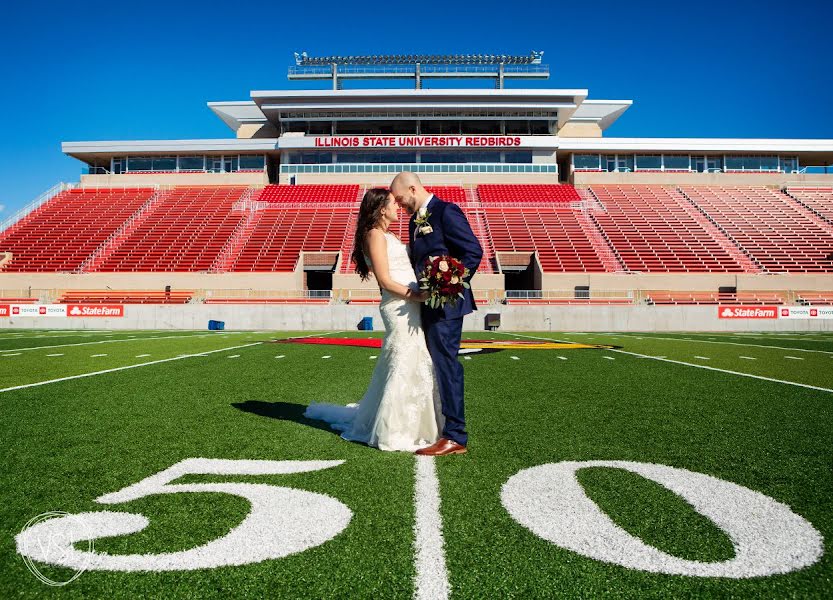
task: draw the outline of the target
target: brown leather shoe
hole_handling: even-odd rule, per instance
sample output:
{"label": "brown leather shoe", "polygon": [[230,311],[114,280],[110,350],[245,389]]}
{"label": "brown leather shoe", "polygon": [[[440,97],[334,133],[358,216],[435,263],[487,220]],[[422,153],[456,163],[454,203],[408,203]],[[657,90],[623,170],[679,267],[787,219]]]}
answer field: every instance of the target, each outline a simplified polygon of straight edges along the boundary
{"label": "brown leather shoe", "polygon": [[466,447],[446,438],[440,438],[439,440],[430,446],[417,450],[414,454],[426,456],[442,456],[454,454],[464,454],[468,451]]}

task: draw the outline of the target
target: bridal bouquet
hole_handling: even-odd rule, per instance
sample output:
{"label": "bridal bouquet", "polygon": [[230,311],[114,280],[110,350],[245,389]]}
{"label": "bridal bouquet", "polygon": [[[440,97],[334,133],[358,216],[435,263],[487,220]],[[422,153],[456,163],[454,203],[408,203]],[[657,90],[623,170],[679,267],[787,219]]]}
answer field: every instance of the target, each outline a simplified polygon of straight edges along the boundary
{"label": "bridal bouquet", "polygon": [[458,260],[449,256],[429,257],[424,269],[420,274],[420,289],[429,293],[430,297],[424,303],[433,308],[440,308],[449,302],[453,307],[459,298],[463,298],[463,290],[471,287],[464,279],[469,275],[469,270]]}

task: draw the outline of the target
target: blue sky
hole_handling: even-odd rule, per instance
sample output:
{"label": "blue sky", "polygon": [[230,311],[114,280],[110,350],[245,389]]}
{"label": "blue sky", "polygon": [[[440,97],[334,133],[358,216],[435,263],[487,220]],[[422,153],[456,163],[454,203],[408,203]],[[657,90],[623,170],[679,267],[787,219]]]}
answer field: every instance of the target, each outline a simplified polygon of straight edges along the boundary
{"label": "blue sky", "polygon": [[830,113],[833,84],[829,2],[605,2],[413,2],[203,2],[9,2],[1,9],[0,48],[4,60],[0,83],[0,118],[2,122],[0,178],[1,220],[59,181],[78,181],[82,164],[60,153],[61,141],[232,137],[232,132],[205,106],[208,100],[246,100],[250,90],[298,87],[285,80],[293,51],[307,50],[311,55],[407,53],[525,53],[543,49],[552,74],[546,87],[587,88],[591,99],[633,99],[633,105],[605,135],[611,136],[833,138],[833,119]]}

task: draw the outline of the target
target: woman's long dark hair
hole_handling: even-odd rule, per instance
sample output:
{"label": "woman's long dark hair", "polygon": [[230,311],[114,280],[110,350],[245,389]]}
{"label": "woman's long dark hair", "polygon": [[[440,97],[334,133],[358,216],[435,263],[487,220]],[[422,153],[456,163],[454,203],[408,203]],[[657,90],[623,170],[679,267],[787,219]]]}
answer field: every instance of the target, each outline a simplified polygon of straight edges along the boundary
{"label": "woman's long dark hair", "polygon": [[354,240],[352,259],[355,265],[355,272],[359,274],[363,282],[369,278],[370,268],[365,259],[365,242],[368,232],[375,227],[381,218],[381,211],[386,205],[389,194],[389,190],[382,188],[371,188],[365,194],[361,202]]}

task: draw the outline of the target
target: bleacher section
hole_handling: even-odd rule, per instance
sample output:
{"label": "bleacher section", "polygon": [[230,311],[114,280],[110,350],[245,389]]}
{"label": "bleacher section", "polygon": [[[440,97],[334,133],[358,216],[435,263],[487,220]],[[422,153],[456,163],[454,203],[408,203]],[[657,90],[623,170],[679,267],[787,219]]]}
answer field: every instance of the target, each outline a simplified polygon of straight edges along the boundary
{"label": "bleacher section", "polygon": [[833,291],[797,291],[795,294],[797,303],[805,305],[824,305],[828,306],[833,305]]}
{"label": "bleacher section", "polygon": [[760,292],[752,291],[732,293],[701,292],[660,291],[654,290],[645,292],[646,303],[653,305],[706,305],[729,304],[756,305],[783,305],[786,300],[786,294],[779,292]]}
{"label": "bleacher section", "polygon": [[833,225],[833,188],[810,187],[812,188],[792,187],[786,190],[788,194]]}
{"label": "bleacher section", "polygon": [[[428,189],[442,198],[457,203],[466,213],[485,251],[480,273],[491,273],[495,253],[538,253],[545,273],[633,271],[675,273],[778,272],[833,273],[833,224],[824,220],[833,214],[833,189],[794,187],[785,192],[764,186],[744,187],[633,185],[594,185],[580,191],[569,185],[507,185],[455,186],[435,186]],[[0,253],[11,252],[11,260],[4,263],[3,272],[99,271],[103,272],[182,271],[290,272],[295,268],[301,252],[342,253],[341,273],[353,272],[349,260],[356,214],[364,188],[356,185],[270,185],[259,191],[241,186],[182,186],[159,192],[151,188],[75,189],[62,192],[0,234]],[[402,210],[392,232],[407,240],[408,215]]]}
{"label": "bleacher section", "polygon": [[577,202],[581,199],[574,186],[555,184],[486,184],[478,186],[477,190],[480,200],[485,204],[520,204],[566,202]]}
{"label": "bleacher section", "polygon": [[700,222],[692,207],[685,206],[687,200],[675,190],[658,185],[593,185],[589,188],[605,207],[605,211],[594,211],[589,215],[596,222],[622,262],[628,270],[646,272],[744,272],[744,268],[726,249],[727,241],[719,239],[720,231],[708,231],[709,225]]}
{"label": "bleacher section", "polygon": [[582,306],[601,305],[629,305],[633,304],[633,298],[625,297],[598,297],[596,298],[506,298],[504,303],[508,305],[576,305]]}
{"label": "bleacher section", "polygon": [[496,206],[485,206],[484,211],[496,252],[538,252],[542,268],[546,272],[605,272],[605,267],[593,246],[581,227],[578,211],[553,204],[549,206],[535,206],[512,209]]}
{"label": "bleacher section", "polygon": [[30,213],[0,234],[0,250],[13,252],[13,259],[3,267],[3,272],[45,272],[74,271],[112,234],[154,194],[154,188],[116,188],[110,189],[74,189],[62,192]]}
{"label": "bleacher section", "polygon": [[166,272],[190,272],[207,270],[217,258],[224,245],[244,218],[244,212],[232,210],[232,206],[247,189],[241,186],[215,186],[211,187],[177,187],[160,200],[145,219],[95,270],[106,272],[155,271]]}
{"label": "bleacher section", "polygon": [[329,304],[332,300],[328,297],[317,298],[297,297],[250,297],[246,298],[236,297],[213,297],[204,299],[204,304]]}
{"label": "bleacher section", "polygon": [[760,186],[753,187],[681,186],[681,191],[702,210],[739,246],[749,253],[754,260],[769,272],[833,272],[833,261],[826,258],[833,250],[833,227],[782,192],[774,189]]}
{"label": "bleacher section", "polygon": [[313,204],[291,206],[287,204],[257,211],[250,227],[251,232],[229,270],[239,272],[293,272],[301,252],[339,252],[344,238],[345,227],[351,213],[357,209],[355,203],[341,207],[320,208]]}
{"label": "bleacher section", "polygon": [[64,292],[58,299],[56,303],[65,304],[85,303],[100,304],[184,304],[188,303],[193,295],[193,291],[172,291],[168,292],[156,290],[143,291],[139,290],[73,290]]}
{"label": "bleacher section", "polygon": [[355,202],[360,188],[356,185],[325,185],[314,184],[310,185],[267,185],[255,199],[264,202],[287,204],[332,203]]}

